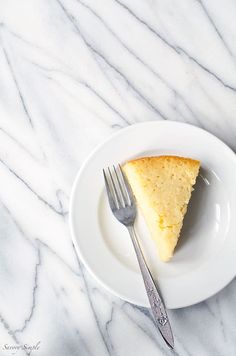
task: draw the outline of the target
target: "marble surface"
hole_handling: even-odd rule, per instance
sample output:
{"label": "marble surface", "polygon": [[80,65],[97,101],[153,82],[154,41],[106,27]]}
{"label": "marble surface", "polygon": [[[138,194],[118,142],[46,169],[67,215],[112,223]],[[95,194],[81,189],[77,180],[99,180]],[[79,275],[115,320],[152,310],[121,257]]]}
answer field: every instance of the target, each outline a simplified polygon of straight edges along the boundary
{"label": "marble surface", "polygon": [[214,133],[236,151],[236,2],[232,0],[184,0],[180,1],[162,0],[9,0],[0,2],[0,225],[1,237],[0,260],[0,355],[29,355],[29,349],[23,349],[23,345],[32,346],[40,342],[38,350],[32,351],[30,355],[45,356],[132,356],[176,355],[183,356],[236,356],[236,281],[215,296],[195,306],[170,312],[176,343],[175,353],[168,351],[160,338],[147,309],[137,307],[112,296],[95,282],[76,256],[68,228],[68,203],[72,183],[77,171],[94,146],[112,133],[136,122],[148,120],[174,120],[192,123]]}

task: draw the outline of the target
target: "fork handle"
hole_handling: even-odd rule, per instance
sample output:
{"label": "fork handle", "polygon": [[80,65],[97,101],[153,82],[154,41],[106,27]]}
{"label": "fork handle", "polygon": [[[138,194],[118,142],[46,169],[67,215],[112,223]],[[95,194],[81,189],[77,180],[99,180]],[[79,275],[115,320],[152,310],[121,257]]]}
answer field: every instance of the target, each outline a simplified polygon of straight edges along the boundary
{"label": "fork handle", "polygon": [[151,274],[151,273],[145,261],[138,239],[135,231],[134,226],[128,226],[127,228],[129,232],[136,254],[141,272],[146,290],[155,321],[163,338],[169,347],[173,349],[174,347],[174,340],[171,328],[165,307]]}

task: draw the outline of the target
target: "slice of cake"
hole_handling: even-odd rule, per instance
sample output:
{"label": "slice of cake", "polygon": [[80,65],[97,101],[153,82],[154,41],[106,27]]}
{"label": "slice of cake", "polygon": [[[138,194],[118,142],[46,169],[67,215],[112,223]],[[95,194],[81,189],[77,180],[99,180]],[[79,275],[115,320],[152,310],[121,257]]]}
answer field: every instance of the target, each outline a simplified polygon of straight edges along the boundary
{"label": "slice of cake", "polygon": [[180,235],[184,217],[199,170],[200,166],[200,161],[192,159],[174,156],[159,156],[155,157],[146,157],[130,161],[123,165],[123,170],[127,177],[129,182],[148,227],[151,235],[156,244],[161,261],[168,261],[173,255],[174,250]]}

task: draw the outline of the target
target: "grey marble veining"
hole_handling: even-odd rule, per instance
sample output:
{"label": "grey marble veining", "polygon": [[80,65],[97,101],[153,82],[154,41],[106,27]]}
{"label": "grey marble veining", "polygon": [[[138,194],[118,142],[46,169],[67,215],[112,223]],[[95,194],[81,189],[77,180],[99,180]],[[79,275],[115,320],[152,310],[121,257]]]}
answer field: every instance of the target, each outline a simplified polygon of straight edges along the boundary
{"label": "grey marble veining", "polygon": [[0,1],[0,226],[1,238],[0,261],[0,355],[10,355],[15,352],[18,356],[30,354],[27,350],[6,350],[4,345],[33,345],[40,341],[40,348],[30,353],[37,356],[128,356],[132,355],[141,356],[236,356],[236,282],[234,281],[214,297],[195,306],[170,312],[176,343],[175,353],[168,351],[160,338],[148,310],[122,301],[103,290],[87,272],[75,254],[68,227],[68,202],[73,179],[82,162],[95,146],[112,133],[136,122],[148,120],[174,120],[192,123],[214,133],[236,151],[236,2],[232,0],[221,1],[205,0],[162,1],[158,0],[21,0]]}

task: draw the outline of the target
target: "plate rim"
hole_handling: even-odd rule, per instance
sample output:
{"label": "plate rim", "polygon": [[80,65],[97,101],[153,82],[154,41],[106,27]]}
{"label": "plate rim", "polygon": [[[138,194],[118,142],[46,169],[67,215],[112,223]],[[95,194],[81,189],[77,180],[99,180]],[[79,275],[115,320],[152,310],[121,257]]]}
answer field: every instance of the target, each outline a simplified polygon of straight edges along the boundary
{"label": "plate rim", "polygon": [[[75,249],[75,251],[82,262],[86,268],[93,277],[99,284],[113,295],[118,297],[123,300],[142,307],[149,307],[149,304],[137,304],[137,302],[131,298],[127,297],[113,289],[108,285],[99,277],[96,274],[87,262],[80,250],[73,224],[73,214],[72,214],[75,195],[76,189],[80,178],[90,161],[96,153],[98,151],[104,146],[115,138],[123,134],[125,130],[126,132],[133,129],[138,126],[161,125],[178,125],[192,128],[199,131],[203,132],[210,136],[219,143],[232,154],[232,158],[234,155],[235,163],[236,165],[236,154],[226,143],[210,132],[202,128],[189,123],[176,121],[172,120],[150,120],[148,121],[138,122],[122,128],[115,132],[111,134],[101,142],[95,146],[83,161],[74,178],[70,194],[69,207],[69,215],[68,220],[70,233]],[[179,309],[195,305],[201,302],[210,298],[219,292],[227,286],[236,276],[236,271],[234,271],[234,275],[232,272],[232,277],[223,284],[220,288],[216,287],[211,293],[207,293],[207,296],[198,298],[193,302],[185,303],[174,307],[170,307],[167,309]]]}

